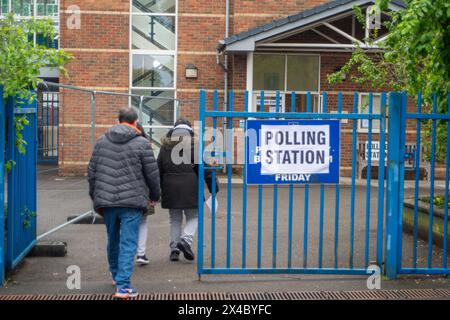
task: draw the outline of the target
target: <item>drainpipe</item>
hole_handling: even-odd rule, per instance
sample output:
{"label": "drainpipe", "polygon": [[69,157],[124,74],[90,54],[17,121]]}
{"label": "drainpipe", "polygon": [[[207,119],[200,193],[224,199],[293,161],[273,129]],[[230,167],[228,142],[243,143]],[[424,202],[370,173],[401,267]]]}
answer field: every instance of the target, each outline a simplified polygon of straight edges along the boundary
{"label": "drainpipe", "polygon": [[[223,111],[227,112],[228,106],[228,56],[226,52],[224,50],[224,98]],[[225,19],[226,23],[225,30],[225,39],[229,37],[230,21],[230,0],[226,0],[226,15]],[[227,134],[226,132],[228,120],[227,118],[224,118],[223,123],[223,140],[224,138],[223,144],[223,148],[225,151],[225,146],[227,145],[226,140],[227,142]],[[225,164],[223,167],[223,172],[226,173],[227,168]]]}

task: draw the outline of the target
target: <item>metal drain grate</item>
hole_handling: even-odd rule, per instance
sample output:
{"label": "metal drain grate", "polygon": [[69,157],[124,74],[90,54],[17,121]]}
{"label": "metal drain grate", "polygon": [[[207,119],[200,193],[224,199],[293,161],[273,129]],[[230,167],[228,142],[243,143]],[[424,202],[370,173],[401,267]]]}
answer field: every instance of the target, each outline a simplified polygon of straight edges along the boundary
{"label": "metal drain grate", "polygon": [[[237,300],[241,301],[246,300],[358,300],[411,299],[450,299],[450,289],[408,289],[404,290],[392,290],[360,291],[322,292],[318,291],[314,292],[277,292],[267,293],[259,292],[237,293],[161,293],[140,294],[135,300]],[[75,294],[53,295],[44,295],[0,295],[0,301],[25,300],[114,300],[112,294]]]}

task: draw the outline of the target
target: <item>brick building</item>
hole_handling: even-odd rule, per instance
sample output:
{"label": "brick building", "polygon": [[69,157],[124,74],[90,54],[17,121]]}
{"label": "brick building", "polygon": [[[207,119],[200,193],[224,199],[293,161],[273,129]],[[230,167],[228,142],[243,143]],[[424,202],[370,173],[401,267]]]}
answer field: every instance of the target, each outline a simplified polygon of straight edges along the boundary
{"label": "brick building", "polygon": [[[112,1],[74,0],[60,0],[60,47],[74,55],[74,59],[68,66],[69,77],[60,79],[61,83],[93,89],[152,96],[156,98],[144,100],[143,121],[151,132],[157,150],[159,138],[166,132],[177,116],[181,115],[194,120],[198,118],[198,103],[199,89],[204,88],[210,97],[214,89],[218,89],[223,108],[227,107],[226,92],[234,90],[237,109],[242,109],[245,89],[250,91],[250,108],[256,111],[260,89],[266,91],[266,99],[271,99],[277,90],[281,91],[282,111],[290,111],[292,90],[297,92],[297,110],[306,110],[306,92],[312,92],[313,109],[319,112],[321,107],[320,92],[328,91],[330,109],[335,108],[337,91],[344,91],[344,112],[351,112],[354,91],[368,92],[370,88],[358,87],[348,80],[339,85],[329,86],[326,75],[339,69],[349,58],[355,41],[363,41],[366,31],[355,18],[352,8],[355,4],[365,9],[375,1],[325,0],[289,0],[281,2],[270,0],[241,0],[219,1],[189,0],[116,0]],[[62,89],[61,95],[59,163],[65,174],[84,172],[90,153],[90,96],[86,93]],[[97,95],[95,120],[97,137],[115,122],[116,111],[125,105],[139,106],[139,99]],[[343,154],[349,153],[351,135],[343,134]],[[361,122],[358,126],[361,141],[366,141],[367,123]],[[403,6],[402,1],[393,1],[391,10],[400,10]],[[351,133],[352,123],[343,123],[343,133]],[[380,102],[379,96],[374,97],[375,113]],[[367,96],[362,93],[360,99],[362,105],[367,102]],[[73,17],[79,18],[79,25],[73,28]],[[157,97],[174,98],[178,101],[162,100]],[[382,14],[381,19],[387,19],[388,15]],[[368,46],[367,50],[379,50]],[[343,169],[349,169],[348,161]]]}
{"label": "brick building", "polygon": [[[375,1],[357,0],[287,0],[282,2],[270,0],[231,0],[227,1],[185,0],[59,0],[59,20],[54,11],[57,1],[43,0],[15,1],[2,1],[2,11],[11,10],[52,16],[59,31],[59,46],[75,56],[68,66],[69,77],[60,77],[59,82],[87,89],[152,96],[143,100],[142,121],[153,137],[154,145],[157,150],[160,137],[164,135],[180,114],[195,121],[198,117],[198,98],[200,88],[205,89],[210,99],[214,89],[218,89],[222,108],[228,108],[227,93],[233,89],[235,96],[234,110],[244,109],[243,97],[246,90],[250,93],[250,109],[258,110],[259,92],[265,89],[268,109],[276,91],[281,91],[282,111],[290,111],[292,90],[296,92],[296,110],[306,111],[306,93],[311,91],[313,111],[321,111],[321,92],[328,91],[328,112],[335,112],[338,91],[344,92],[344,112],[353,112],[353,92],[359,91],[359,111],[364,112],[371,88],[358,86],[351,82],[349,74],[342,84],[331,86],[327,80],[327,75],[340,69],[349,58],[356,42],[363,46],[367,30],[355,18],[352,7],[359,6],[365,11]],[[88,92],[60,89],[58,137],[58,162],[63,174],[84,173],[91,151],[91,96]],[[97,138],[116,121],[117,110],[126,105],[140,106],[139,98],[97,94],[96,98],[95,125]],[[343,175],[351,169],[350,159],[352,123],[343,121],[342,132]],[[367,141],[367,122],[361,120],[358,124],[358,142]],[[390,10],[401,10],[404,6],[403,1],[391,1]],[[374,112],[379,112],[380,96],[374,94]],[[408,141],[414,141],[414,123],[408,132]],[[377,140],[378,123],[374,123],[374,140]],[[380,48],[366,46],[365,50],[377,52]],[[389,19],[389,14],[381,13],[381,20]],[[378,37],[383,38],[386,31],[382,29]]]}

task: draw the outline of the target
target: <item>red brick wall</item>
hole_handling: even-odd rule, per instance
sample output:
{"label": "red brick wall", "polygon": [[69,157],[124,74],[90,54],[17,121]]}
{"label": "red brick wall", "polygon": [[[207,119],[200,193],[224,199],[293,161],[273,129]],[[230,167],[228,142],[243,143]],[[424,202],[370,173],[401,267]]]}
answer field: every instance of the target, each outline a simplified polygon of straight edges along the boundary
{"label": "red brick wall", "polygon": [[[67,67],[69,76],[60,78],[60,82],[86,88],[119,92],[128,92],[129,80],[129,0],[108,0],[104,1],[88,0],[61,0],[61,17],[60,31],[61,47],[72,54],[74,58]],[[90,94],[66,89],[61,91],[61,109],[60,120],[59,153],[60,170],[62,174],[84,174],[92,150],[91,145],[92,138],[90,124],[92,120],[90,106]],[[101,95],[97,95],[95,119],[97,139],[107,128],[116,122],[117,111],[122,107],[128,105],[128,98],[116,97],[108,97]],[[66,11],[72,5],[77,5],[81,11],[81,29],[68,29],[66,22],[71,13]]]}

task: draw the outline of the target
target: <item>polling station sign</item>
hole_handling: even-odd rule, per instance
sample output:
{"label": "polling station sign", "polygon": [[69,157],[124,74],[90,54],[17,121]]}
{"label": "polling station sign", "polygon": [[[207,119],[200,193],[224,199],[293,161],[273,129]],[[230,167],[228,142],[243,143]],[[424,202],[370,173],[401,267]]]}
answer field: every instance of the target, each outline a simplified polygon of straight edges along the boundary
{"label": "polling station sign", "polygon": [[336,120],[248,120],[246,128],[246,174],[247,184],[339,184],[340,152],[340,122]]}

